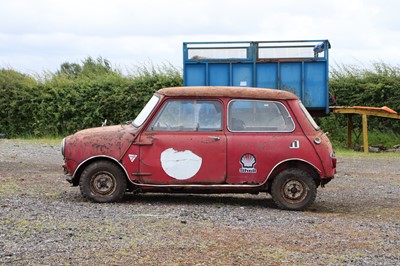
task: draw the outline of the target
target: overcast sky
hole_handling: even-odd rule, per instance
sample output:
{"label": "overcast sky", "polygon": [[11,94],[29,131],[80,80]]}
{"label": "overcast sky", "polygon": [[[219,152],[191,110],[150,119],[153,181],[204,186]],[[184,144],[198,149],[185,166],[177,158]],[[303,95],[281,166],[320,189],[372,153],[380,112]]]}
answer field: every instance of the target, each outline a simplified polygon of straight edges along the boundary
{"label": "overcast sky", "polygon": [[400,65],[400,1],[390,0],[332,0],[328,1],[288,0],[273,1],[235,0],[224,1],[220,0],[149,0],[143,1],[123,0],[0,0],[0,68],[10,68],[27,73],[41,73],[45,71],[56,71],[63,62],[79,63],[88,56],[106,58],[116,67],[124,71],[134,69],[136,65],[148,64],[159,65],[165,63],[170,63],[178,68],[182,68],[182,43],[190,41],[256,41],[318,39],[329,39],[332,46],[330,53],[331,64],[359,64],[368,65],[372,62],[382,61],[396,66]]}

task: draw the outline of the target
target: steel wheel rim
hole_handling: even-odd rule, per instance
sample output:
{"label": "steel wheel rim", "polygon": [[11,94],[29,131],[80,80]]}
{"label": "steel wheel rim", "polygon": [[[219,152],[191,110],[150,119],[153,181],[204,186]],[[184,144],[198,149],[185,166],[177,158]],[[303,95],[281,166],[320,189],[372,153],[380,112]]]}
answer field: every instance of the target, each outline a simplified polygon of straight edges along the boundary
{"label": "steel wheel rim", "polygon": [[295,203],[300,202],[305,199],[307,193],[306,185],[302,182],[298,180],[294,179],[292,179],[285,183],[283,187],[282,188],[282,193],[284,198],[289,201]]}
{"label": "steel wheel rim", "polygon": [[90,185],[92,191],[96,194],[105,196],[108,195],[112,194],[116,189],[116,180],[114,176],[111,173],[107,172],[99,172],[92,177]]}

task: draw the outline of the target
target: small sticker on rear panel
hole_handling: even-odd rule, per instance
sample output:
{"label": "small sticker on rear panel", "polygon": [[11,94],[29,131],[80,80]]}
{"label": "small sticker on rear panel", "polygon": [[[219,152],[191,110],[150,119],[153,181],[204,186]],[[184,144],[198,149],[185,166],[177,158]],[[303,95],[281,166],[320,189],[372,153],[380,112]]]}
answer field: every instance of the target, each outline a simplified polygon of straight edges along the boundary
{"label": "small sticker on rear panel", "polygon": [[300,148],[300,144],[299,140],[296,140],[292,142],[290,146],[290,149],[296,149]]}

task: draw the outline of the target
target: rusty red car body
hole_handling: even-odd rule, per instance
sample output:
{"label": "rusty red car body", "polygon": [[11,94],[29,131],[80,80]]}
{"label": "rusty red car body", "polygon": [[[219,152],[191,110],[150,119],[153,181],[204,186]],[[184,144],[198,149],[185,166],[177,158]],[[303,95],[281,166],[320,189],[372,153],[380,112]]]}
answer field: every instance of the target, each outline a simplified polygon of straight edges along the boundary
{"label": "rusty red car body", "polygon": [[177,87],[158,90],[133,123],[82,130],[65,138],[62,143],[62,152],[65,162],[63,166],[66,174],[70,176],[69,182],[75,186],[79,185],[83,196],[95,202],[112,202],[121,199],[126,190],[138,193],[149,192],[220,193],[253,193],[266,192],[271,194],[274,201],[280,209],[301,210],[307,208],[315,200],[317,187],[325,185],[333,178],[336,171],[336,160],[332,146],[326,135],[316,124],[295,95],[286,91],[256,88],[230,87]]}

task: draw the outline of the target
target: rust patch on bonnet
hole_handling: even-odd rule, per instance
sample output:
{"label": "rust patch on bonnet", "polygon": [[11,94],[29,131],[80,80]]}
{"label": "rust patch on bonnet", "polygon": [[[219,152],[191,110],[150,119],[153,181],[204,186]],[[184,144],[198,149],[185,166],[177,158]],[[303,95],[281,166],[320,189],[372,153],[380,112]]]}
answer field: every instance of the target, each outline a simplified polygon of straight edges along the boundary
{"label": "rust patch on bonnet", "polygon": [[71,158],[78,161],[78,162],[91,157],[101,155],[109,156],[119,160],[124,153],[129,147],[135,136],[135,129],[131,126],[120,125],[118,126],[112,126],[88,129],[80,131],[67,138],[66,159]]}

